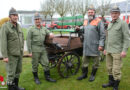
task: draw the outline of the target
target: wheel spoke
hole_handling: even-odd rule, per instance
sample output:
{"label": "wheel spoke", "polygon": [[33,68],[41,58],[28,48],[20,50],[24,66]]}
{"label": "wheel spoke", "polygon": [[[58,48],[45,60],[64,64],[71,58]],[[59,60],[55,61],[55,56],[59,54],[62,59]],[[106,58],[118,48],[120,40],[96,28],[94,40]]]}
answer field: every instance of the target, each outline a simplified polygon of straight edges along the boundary
{"label": "wheel spoke", "polygon": [[72,52],[68,53],[67,53],[61,58],[59,66],[59,70],[58,70],[61,76],[63,77],[67,77],[71,75],[75,75],[78,71],[80,66],[80,57],[76,54]]}

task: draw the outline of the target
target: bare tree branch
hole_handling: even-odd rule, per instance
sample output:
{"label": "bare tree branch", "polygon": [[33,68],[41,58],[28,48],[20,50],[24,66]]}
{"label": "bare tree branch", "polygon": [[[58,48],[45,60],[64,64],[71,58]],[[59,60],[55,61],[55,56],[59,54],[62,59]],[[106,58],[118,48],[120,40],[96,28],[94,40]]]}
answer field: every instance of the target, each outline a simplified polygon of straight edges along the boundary
{"label": "bare tree branch", "polygon": [[108,12],[110,7],[111,1],[112,0],[99,0],[101,1],[98,0],[97,3],[97,13],[103,17],[104,17],[104,14],[105,16]]}
{"label": "bare tree branch", "polygon": [[56,3],[56,12],[62,17],[66,15],[68,11],[69,6],[68,8],[68,6],[69,2],[68,4],[69,0],[57,0]]}
{"label": "bare tree branch", "polygon": [[72,16],[76,16],[74,15],[78,14],[78,4],[77,0],[71,0],[69,3],[69,10],[68,10],[71,15]]}
{"label": "bare tree branch", "polygon": [[44,1],[46,2],[41,3],[41,13],[44,17],[46,22],[46,19],[50,11],[50,7],[48,6],[49,2],[48,1]]}

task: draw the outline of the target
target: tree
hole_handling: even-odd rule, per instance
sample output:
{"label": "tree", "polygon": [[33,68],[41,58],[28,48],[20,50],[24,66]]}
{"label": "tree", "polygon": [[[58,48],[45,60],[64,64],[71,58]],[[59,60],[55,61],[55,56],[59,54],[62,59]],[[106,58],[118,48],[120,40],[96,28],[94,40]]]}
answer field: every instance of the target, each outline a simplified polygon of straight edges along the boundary
{"label": "tree", "polygon": [[10,20],[10,18],[8,17],[4,18],[3,17],[0,21],[0,29],[2,25],[6,22]]}
{"label": "tree", "polygon": [[[55,9],[58,14],[62,17],[66,15],[68,11],[69,7],[69,0],[57,0],[55,5],[56,5]],[[62,25],[63,27],[63,22],[64,20],[62,18]]]}
{"label": "tree", "polygon": [[49,4],[48,1],[44,1],[46,2],[41,3],[41,13],[44,17],[46,22],[46,19],[50,11],[50,7],[47,5]]}
{"label": "tree", "polygon": [[88,3],[88,0],[82,0],[79,2],[78,9],[79,7],[78,12],[79,13],[83,15],[83,17],[84,17],[88,9],[90,0],[89,1]]}
{"label": "tree", "polygon": [[78,12],[78,4],[77,0],[73,0],[69,1],[69,5],[68,3],[69,10],[67,11],[72,15],[70,16],[75,16]]}
{"label": "tree", "polygon": [[69,7],[68,4],[69,6],[69,0],[57,0],[56,3],[56,12],[62,17],[66,15],[68,11]]}
{"label": "tree", "polygon": [[51,24],[52,22],[52,18],[55,12],[55,0],[48,0],[48,4],[47,4],[49,8],[48,15],[50,15],[51,19]]}
{"label": "tree", "polygon": [[104,17],[109,11],[111,3],[111,0],[99,0],[101,1],[98,0],[97,3],[97,13],[100,15],[102,16],[100,17]]}

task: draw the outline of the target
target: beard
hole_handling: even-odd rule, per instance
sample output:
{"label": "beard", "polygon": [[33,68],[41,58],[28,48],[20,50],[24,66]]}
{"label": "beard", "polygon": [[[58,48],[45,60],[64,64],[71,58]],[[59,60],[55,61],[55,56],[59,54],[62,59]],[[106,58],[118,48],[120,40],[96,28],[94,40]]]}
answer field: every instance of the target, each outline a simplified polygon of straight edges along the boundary
{"label": "beard", "polygon": [[95,15],[91,15],[89,16],[88,17],[88,18],[90,21],[94,19],[95,17]]}

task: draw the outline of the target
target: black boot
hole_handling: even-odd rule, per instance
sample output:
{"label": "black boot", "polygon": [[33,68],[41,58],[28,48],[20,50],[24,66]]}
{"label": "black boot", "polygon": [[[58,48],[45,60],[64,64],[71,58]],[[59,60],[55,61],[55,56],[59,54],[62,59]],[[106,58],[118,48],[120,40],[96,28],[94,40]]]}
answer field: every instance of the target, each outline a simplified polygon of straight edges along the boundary
{"label": "black boot", "polygon": [[102,87],[105,88],[109,87],[113,87],[114,83],[114,79],[112,75],[109,75],[109,82],[107,84],[103,84]]}
{"label": "black boot", "polygon": [[113,90],[118,90],[118,88],[120,81],[119,80],[115,80],[114,83]]}
{"label": "black boot", "polygon": [[17,90],[15,86],[16,85],[8,85],[8,90]]}
{"label": "black boot", "polygon": [[88,71],[88,67],[84,68],[82,68],[82,75],[81,76],[77,78],[77,80],[81,80],[87,78]]}
{"label": "black boot", "polygon": [[47,71],[44,71],[45,79],[48,81],[52,82],[56,82],[57,81],[51,78],[50,77],[50,70]]}
{"label": "black boot", "polygon": [[34,78],[36,84],[41,84],[39,80],[37,72],[33,72]]}
{"label": "black boot", "polygon": [[18,87],[19,79],[20,78],[15,78],[14,81],[15,85],[17,89],[18,90],[26,90],[24,88]]}
{"label": "black boot", "polygon": [[91,75],[89,79],[90,83],[91,82],[95,80],[95,76],[97,71],[97,68],[93,68],[92,71]]}

